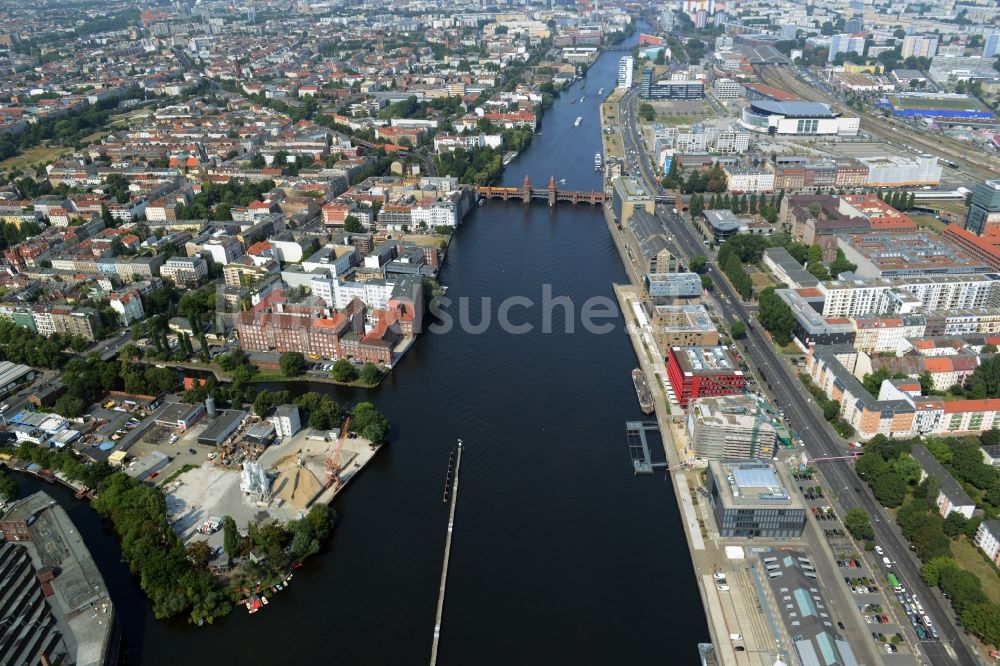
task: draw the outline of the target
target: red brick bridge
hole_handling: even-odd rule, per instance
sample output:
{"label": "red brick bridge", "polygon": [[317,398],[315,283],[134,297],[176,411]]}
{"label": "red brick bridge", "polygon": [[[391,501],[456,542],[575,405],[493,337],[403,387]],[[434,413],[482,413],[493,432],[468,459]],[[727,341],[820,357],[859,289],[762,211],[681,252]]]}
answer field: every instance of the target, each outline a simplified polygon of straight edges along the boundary
{"label": "red brick bridge", "polygon": [[533,188],[529,178],[526,174],[522,187],[477,186],[476,191],[478,197],[489,199],[518,200],[528,203],[533,199],[547,201],[549,206],[553,206],[558,202],[598,204],[606,202],[606,194],[602,191],[570,191],[557,189],[555,178],[551,177],[547,188]]}

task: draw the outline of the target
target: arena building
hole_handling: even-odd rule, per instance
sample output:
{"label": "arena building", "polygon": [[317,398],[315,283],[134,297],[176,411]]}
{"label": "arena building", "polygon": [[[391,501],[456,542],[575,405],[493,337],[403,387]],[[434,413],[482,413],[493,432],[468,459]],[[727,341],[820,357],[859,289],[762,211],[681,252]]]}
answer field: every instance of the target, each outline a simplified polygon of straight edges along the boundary
{"label": "arena building", "polygon": [[780,135],[847,135],[852,136],[858,133],[860,120],[856,117],[843,117],[826,104],[806,101],[783,101],[755,100],[743,108],[740,124],[748,129],[756,132]]}

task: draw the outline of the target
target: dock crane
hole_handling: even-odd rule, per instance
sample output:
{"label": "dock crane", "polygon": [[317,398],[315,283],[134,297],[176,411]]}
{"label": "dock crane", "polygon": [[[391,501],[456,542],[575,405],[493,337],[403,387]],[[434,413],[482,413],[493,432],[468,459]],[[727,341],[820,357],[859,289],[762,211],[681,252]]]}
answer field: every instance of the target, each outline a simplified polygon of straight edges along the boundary
{"label": "dock crane", "polygon": [[338,486],[342,483],[342,479],[340,475],[343,469],[343,445],[349,431],[350,417],[349,415],[343,423],[336,445],[326,459],[325,463],[327,472],[326,487]]}

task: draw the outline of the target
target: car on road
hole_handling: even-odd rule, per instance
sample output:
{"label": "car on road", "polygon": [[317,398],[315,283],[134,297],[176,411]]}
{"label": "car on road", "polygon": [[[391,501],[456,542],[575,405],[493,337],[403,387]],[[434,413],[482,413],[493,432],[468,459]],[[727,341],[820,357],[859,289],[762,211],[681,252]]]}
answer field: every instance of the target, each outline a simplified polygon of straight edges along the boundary
{"label": "car on road", "polygon": [[884,551],[881,547],[876,545],[874,549],[876,553],[880,556],[884,555]]}
{"label": "car on road", "polygon": [[197,451],[195,449],[191,448],[189,448],[189,453],[192,454],[196,455],[197,453]]}

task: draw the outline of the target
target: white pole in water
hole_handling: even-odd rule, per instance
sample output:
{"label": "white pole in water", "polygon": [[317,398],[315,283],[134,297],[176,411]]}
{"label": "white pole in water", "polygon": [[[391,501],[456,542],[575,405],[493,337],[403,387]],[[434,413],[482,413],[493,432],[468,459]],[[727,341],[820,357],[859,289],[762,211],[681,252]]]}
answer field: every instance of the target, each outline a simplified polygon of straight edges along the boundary
{"label": "white pole in water", "polygon": [[448,527],[447,531],[437,607],[430,662],[430,666],[435,666],[436,664],[443,614],[447,578],[458,493],[459,470],[463,448],[463,441],[458,438],[457,451],[455,463],[454,476],[449,514]]}

